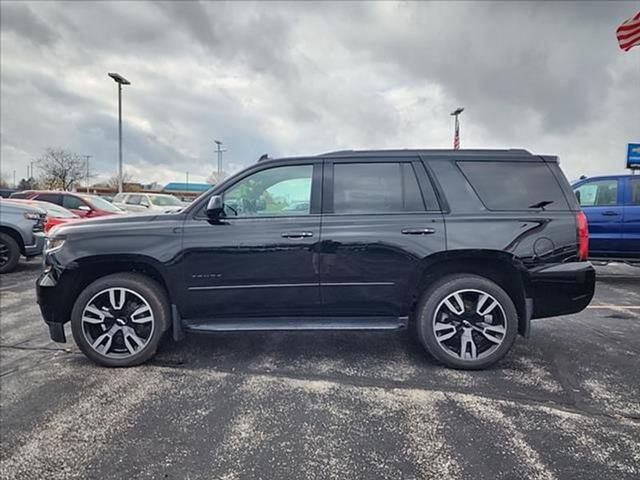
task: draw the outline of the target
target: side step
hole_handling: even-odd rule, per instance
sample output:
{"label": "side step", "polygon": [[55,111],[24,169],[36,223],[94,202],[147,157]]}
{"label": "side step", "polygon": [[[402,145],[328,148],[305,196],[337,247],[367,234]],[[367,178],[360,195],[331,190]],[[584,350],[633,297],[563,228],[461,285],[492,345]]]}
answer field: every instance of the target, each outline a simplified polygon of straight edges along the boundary
{"label": "side step", "polygon": [[290,331],[313,330],[395,330],[406,328],[408,321],[407,317],[288,317],[256,318],[245,318],[195,319],[182,321],[183,328],[186,332],[201,333],[248,331]]}

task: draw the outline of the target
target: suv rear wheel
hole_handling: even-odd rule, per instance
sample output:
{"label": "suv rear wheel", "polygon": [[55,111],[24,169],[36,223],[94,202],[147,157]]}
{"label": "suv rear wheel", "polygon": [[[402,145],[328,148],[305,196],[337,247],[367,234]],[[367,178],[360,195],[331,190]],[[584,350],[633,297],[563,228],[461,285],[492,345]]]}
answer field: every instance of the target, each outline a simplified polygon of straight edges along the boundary
{"label": "suv rear wheel", "polygon": [[151,358],[155,353],[163,333],[169,323],[169,308],[164,290],[154,281],[144,275],[128,273],[116,273],[99,279],[90,284],[79,296],[74,305],[71,317],[72,332],[77,345],[93,361],[101,365],[111,367],[126,367],[140,364]]}
{"label": "suv rear wheel", "polygon": [[0,233],[0,273],[8,273],[14,270],[19,261],[20,255],[20,248],[17,242],[9,235],[4,233]]}
{"label": "suv rear wheel", "polygon": [[417,328],[420,341],[431,355],[448,366],[461,369],[479,369],[484,368],[500,360],[510,349],[516,337],[518,322],[516,309],[509,295],[495,283],[483,277],[467,274],[446,277],[432,285],[425,293],[418,309]]}

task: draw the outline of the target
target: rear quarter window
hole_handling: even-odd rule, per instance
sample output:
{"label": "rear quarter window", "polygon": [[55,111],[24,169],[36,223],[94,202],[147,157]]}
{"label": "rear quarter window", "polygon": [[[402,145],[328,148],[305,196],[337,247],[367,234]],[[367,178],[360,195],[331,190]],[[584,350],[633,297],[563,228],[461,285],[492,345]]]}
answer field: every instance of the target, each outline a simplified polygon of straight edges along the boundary
{"label": "rear quarter window", "polygon": [[553,173],[546,163],[540,162],[471,161],[459,161],[457,164],[485,206],[490,210],[512,211],[533,210],[539,210],[534,205],[544,202],[552,202],[544,207],[545,210],[566,211],[569,207],[561,188]]}

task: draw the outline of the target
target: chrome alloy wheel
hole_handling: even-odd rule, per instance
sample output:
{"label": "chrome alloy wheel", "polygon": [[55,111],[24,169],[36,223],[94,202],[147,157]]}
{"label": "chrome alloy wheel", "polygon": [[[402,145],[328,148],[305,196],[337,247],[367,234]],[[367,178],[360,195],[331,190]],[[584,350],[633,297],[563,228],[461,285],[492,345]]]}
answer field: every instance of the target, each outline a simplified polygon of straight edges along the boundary
{"label": "chrome alloy wheel", "polygon": [[449,355],[462,360],[474,360],[481,359],[491,354],[500,347],[506,337],[507,321],[503,307],[493,296],[480,290],[472,289],[465,289],[454,292],[441,301],[437,307],[433,319],[433,329],[435,337],[441,349]]}
{"label": "chrome alloy wheel", "polygon": [[84,308],[81,320],[83,334],[88,343],[97,353],[110,358],[126,358],[140,352],[149,342],[154,332],[155,322],[152,310],[148,302],[140,295],[132,290],[125,288],[115,287],[102,290],[91,298]]}

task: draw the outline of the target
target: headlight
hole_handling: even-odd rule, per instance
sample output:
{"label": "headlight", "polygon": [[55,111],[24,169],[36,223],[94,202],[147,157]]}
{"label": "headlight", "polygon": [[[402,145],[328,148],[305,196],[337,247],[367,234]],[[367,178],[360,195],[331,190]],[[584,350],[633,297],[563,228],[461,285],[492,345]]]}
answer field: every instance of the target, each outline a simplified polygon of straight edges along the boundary
{"label": "headlight", "polygon": [[40,215],[38,213],[30,212],[24,212],[24,218],[30,220],[36,220],[36,221],[40,219]]}
{"label": "headlight", "polygon": [[48,254],[59,249],[63,246],[65,242],[65,238],[47,238],[46,241],[44,250],[45,254]]}

